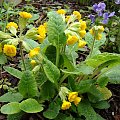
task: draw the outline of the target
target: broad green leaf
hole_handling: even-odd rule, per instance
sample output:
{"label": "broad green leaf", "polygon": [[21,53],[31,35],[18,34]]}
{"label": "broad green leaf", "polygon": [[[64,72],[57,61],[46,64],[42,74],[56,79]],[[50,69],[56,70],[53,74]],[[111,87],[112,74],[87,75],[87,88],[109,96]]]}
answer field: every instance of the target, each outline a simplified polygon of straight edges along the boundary
{"label": "broad green leaf", "polygon": [[108,61],[112,61],[113,59],[113,62],[111,62],[107,65],[112,64],[116,62],[118,63],[119,60],[120,62],[120,55],[119,54],[109,53],[102,53],[100,54],[99,54],[95,56],[91,57],[93,58],[86,59],[86,61],[85,61],[87,65],[91,66],[95,68],[104,63]]}
{"label": "broad green leaf", "polygon": [[85,101],[82,100],[78,105],[77,109],[80,116],[82,115],[85,116],[86,120],[98,120],[97,117],[96,113],[89,102],[90,101],[85,100],[87,101],[83,100]]}
{"label": "broad green leaf", "polygon": [[51,45],[49,45],[46,50],[45,53],[46,57],[47,55],[48,60],[49,60],[55,64],[56,60],[56,47]]}
{"label": "broad green leaf", "polygon": [[15,27],[11,26],[9,30],[10,30],[11,33],[16,36],[17,31]]}
{"label": "broad green leaf", "polygon": [[35,41],[31,39],[26,39],[23,41],[23,45],[27,52],[28,52],[32,49],[37,48],[35,47],[39,47],[39,44]]}
{"label": "broad green leaf", "polygon": [[19,80],[18,89],[19,91],[23,96],[29,98],[27,97],[32,97],[37,96],[38,89],[37,88],[37,84],[34,77],[32,72],[30,71],[24,71],[20,81]]}
{"label": "broad green leaf", "polygon": [[60,107],[60,106],[55,103],[51,103],[48,109],[47,108],[47,112],[46,110],[43,114],[45,118],[52,119],[56,118],[59,113]]}
{"label": "broad green leaf", "polygon": [[53,98],[55,94],[55,86],[52,82],[48,81],[47,81],[42,85],[41,89],[41,93],[40,91],[41,95],[40,93],[42,99],[45,100],[47,100]]}
{"label": "broad green leaf", "polygon": [[112,96],[112,92],[106,87],[102,88],[100,87],[96,88],[103,94],[103,99],[101,100],[106,100],[110,98]]}
{"label": "broad green leaf", "polygon": [[87,80],[84,80],[80,81],[80,82],[77,86],[77,90],[81,93],[85,93],[89,91],[92,87],[95,81],[93,80],[89,80],[91,79]]}
{"label": "broad green leaf", "polygon": [[88,96],[89,100],[93,103],[95,103],[99,101],[104,100],[104,94],[96,87],[98,86],[92,85],[89,90],[88,92]]}
{"label": "broad green leaf", "polygon": [[5,66],[3,67],[5,71],[6,71],[15,77],[21,79],[22,73],[22,72],[17,69],[11,67]]}
{"label": "broad green leaf", "polygon": [[103,76],[105,77],[99,77],[96,82],[97,82],[97,83],[100,87],[104,87],[108,84],[109,80],[107,76]]}
{"label": "broad green leaf", "polygon": [[12,114],[19,113],[21,111],[19,107],[19,103],[17,102],[12,102],[10,103],[9,103],[1,107],[1,113],[6,114]]}
{"label": "broad green leaf", "polygon": [[64,32],[65,28],[65,22],[64,22],[62,17],[60,16],[62,15],[57,14],[54,10],[53,12],[49,12],[48,15],[49,21],[48,19],[47,25],[48,33],[47,31],[48,35],[48,39],[51,44],[52,42],[52,45],[56,46],[60,46],[62,43],[64,45],[66,42],[66,37]]}
{"label": "broad green leaf", "polygon": [[[94,48],[98,48],[105,43],[106,39],[106,37],[105,33],[102,33],[102,39],[100,40],[95,40]],[[94,39],[92,35],[88,32],[89,33],[86,33],[85,37],[85,41],[86,41],[89,48],[91,49],[92,47],[93,39]]]}
{"label": "broad green leaf", "polygon": [[115,65],[117,66],[112,67],[105,72],[103,71],[101,75],[101,77],[100,75],[97,81],[100,81],[102,79],[107,78],[110,83],[119,84],[120,84],[120,65]]}
{"label": "broad green leaf", "polygon": [[0,53],[0,64],[4,64],[8,61],[7,60],[6,56],[2,53]]}
{"label": "broad green leaf", "polygon": [[54,83],[57,84],[57,82],[60,76],[60,72],[58,68],[50,61],[46,59],[44,59],[43,62],[43,68],[46,75],[49,80]]}
{"label": "broad green leaf", "polygon": [[111,106],[110,105],[107,101],[102,101],[92,104],[93,107],[100,109],[107,109]]}
{"label": "broad green leaf", "polygon": [[34,113],[41,112],[43,109],[42,105],[38,103],[35,99],[29,98],[29,99],[22,101],[19,106],[21,107],[19,108],[25,112],[30,113]]}
{"label": "broad green leaf", "polygon": [[12,37],[7,33],[3,33],[5,32],[0,31],[0,39],[8,39]]}
{"label": "broad green leaf", "polygon": [[22,100],[23,98],[23,96],[19,93],[15,93],[9,92],[5,94],[0,97],[0,102],[18,102]]}

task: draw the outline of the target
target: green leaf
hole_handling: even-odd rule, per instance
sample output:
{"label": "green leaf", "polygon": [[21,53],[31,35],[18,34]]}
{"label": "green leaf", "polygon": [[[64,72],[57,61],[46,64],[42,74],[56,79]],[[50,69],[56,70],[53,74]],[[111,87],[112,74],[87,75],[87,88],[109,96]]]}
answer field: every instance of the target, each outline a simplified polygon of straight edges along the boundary
{"label": "green leaf", "polygon": [[100,87],[104,87],[108,84],[109,80],[107,76],[103,76],[105,77],[99,77],[96,82],[97,82],[97,83]]}
{"label": "green leaf", "polygon": [[8,39],[12,37],[7,33],[3,33],[5,32],[0,31],[0,39]]}
{"label": "green leaf", "polygon": [[85,100],[87,101],[83,100],[85,101],[81,101],[78,105],[77,109],[80,116],[82,115],[86,117],[86,120],[98,120],[97,117],[96,113],[89,102],[90,101]]}
{"label": "green leaf", "polygon": [[120,63],[120,55],[119,54],[107,53],[103,53],[99,54],[95,56],[91,57],[93,58],[86,59],[86,61],[85,61],[87,65],[91,66],[95,68],[108,61],[113,61],[112,60],[114,61],[109,63],[110,62],[108,62],[109,64],[107,66],[110,64],[114,64],[112,63],[117,62],[118,64],[118,60]]}
{"label": "green leaf", "polygon": [[4,64],[8,61],[7,60],[6,56],[2,53],[0,53],[0,64]]}
{"label": "green leaf", "polygon": [[22,73],[22,72],[14,68],[6,66],[3,67],[5,71],[6,71],[15,77],[21,79]]}
{"label": "green leaf", "polygon": [[23,45],[27,52],[31,51],[30,50],[40,46],[37,42],[31,39],[24,39],[23,44]]}
{"label": "green leaf", "polygon": [[91,79],[87,80],[84,80],[80,81],[80,82],[77,86],[77,90],[81,93],[85,93],[89,91],[92,87],[95,81],[93,80],[89,80]]}
{"label": "green leaf", "polygon": [[0,97],[0,102],[18,102],[22,100],[23,98],[23,96],[19,93],[15,93],[9,92],[5,94]]}
{"label": "green leaf", "polygon": [[55,103],[51,103],[48,109],[47,108],[47,112],[46,110],[43,114],[45,118],[52,119],[56,118],[59,113],[60,107],[60,106]]}
{"label": "green leaf", "polygon": [[[105,33],[102,33],[102,39],[100,40],[95,40],[94,48],[98,48],[105,43],[106,39],[106,37]],[[91,49],[92,47],[93,39],[94,39],[92,35],[88,32],[89,33],[86,33],[85,37],[85,41],[86,41],[89,48]]]}
{"label": "green leaf", "polygon": [[107,78],[110,83],[119,84],[120,84],[120,65],[115,65],[117,66],[114,66],[107,70],[107,72],[102,71],[104,72],[100,75],[102,76],[99,76],[98,81],[100,81],[102,79]]}
{"label": "green leaf", "polygon": [[93,107],[100,109],[107,109],[111,106],[110,105],[107,101],[102,101],[92,104]]}
{"label": "green leaf", "polygon": [[9,30],[10,30],[11,33],[16,36],[17,31],[15,27],[11,26]]}
{"label": "green leaf", "polygon": [[55,94],[55,85],[49,81],[47,81],[42,85],[41,90],[40,94],[41,92],[41,97],[43,100],[47,100],[53,98]]}
{"label": "green leaf", "polygon": [[24,71],[21,79],[19,82],[18,87],[19,92],[25,97],[32,97],[37,96],[38,89],[37,88],[37,84],[34,77],[32,72],[30,71]]}
{"label": "green leaf", "polygon": [[12,102],[10,103],[9,103],[1,107],[1,113],[6,114],[12,114],[19,113],[21,111],[19,107],[19,103],[17,102]]}
{"label": "green leaf", "polygon": [[25,112],[30,113],[34,113],[41,112],[43,109],[42,105],[38,103],[35,99],[29,98],[29,99],[22,101],[19,106],[21,107],[19,108]]}
{"label": "green leaf", "polygon": [[49,19],[47,24],[48,34],[48,39],[51,44],[52,42],[52,45],[56,46],[60,46],[62,43],[64,45],[66,42],[66,37],[64,32],[65,28],[65,23],[62,18],[61,15],[60,15],[53,11],[54,12],[50,12],[49,11],[48,16]]}
{"label": "green leaf", "polygon": [[50,61],[46,59],[44,59],[43,64],[43,68],[46,75],[49,80],[54,83],[57,84],[57,82],[60,76],[60,72],[58,68]]}
{"label": "green leaf", "polygon": [[56,60],[56,47],[52,45],[49,45],[46,50],[45,53],[46,57],[47,55],[48,60],[49,60],[55,64]]}

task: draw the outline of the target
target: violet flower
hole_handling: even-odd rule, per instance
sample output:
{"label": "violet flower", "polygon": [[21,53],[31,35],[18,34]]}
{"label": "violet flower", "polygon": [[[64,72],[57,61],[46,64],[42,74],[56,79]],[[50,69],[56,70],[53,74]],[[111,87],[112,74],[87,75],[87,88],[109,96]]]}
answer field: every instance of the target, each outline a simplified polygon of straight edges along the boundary
{"label": "violet flower", "polygon": [[110,17],[112,17],[116,14],[114,13],[116,12],[108,13],[107,12],[103,14],[103,19],[102,23],[105,24],[107,24]]}
{"label": "violet flower", "polygon": [[95,3],[93,6],[93,10],[97,13],[98,13],[98,16],[102,16],[103,13],[101,13],[105,10],[106,6],[105,3],[101,2],[98,4]]}
{"label": "violet flower", "polygon": [[95,15],[90,14],[88,17],[90,18],[92,23],[96,22],[95,21]]}
{"label": "violet flower", "polygon": [[120,4],[120,0],[115,0],[116,5],[117,4]]}

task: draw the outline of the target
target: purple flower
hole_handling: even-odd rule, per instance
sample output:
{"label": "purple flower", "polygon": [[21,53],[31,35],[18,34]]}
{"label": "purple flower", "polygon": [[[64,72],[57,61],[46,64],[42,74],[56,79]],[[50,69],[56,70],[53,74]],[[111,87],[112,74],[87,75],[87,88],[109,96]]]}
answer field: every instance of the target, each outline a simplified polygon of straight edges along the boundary
{"label": "purple flower", "polygon": [[115,0],[116,5],[117,4],[120,4],[120,0]]}
{"label": "purple flower", "polygon": [[95,15],[90,14],[88,17],[90,18],[92,23],[96,22],[95,21]]}
{"label": "purple flower", "polygon": [[101,3],[97,4],[96,3],[93,5],[93,9],[97,14],[98,12],[98,16],[102,16],[102,12],[104,11],[106,7],[105,3],[99,2]]}
{"label": "purple flower", "polygon": [[112,17],[116,14],[114,13],[116,12],[108,13],[107,12],[103,14],[103,19],[102,23],[105,24],[107,24],[110,17]]}

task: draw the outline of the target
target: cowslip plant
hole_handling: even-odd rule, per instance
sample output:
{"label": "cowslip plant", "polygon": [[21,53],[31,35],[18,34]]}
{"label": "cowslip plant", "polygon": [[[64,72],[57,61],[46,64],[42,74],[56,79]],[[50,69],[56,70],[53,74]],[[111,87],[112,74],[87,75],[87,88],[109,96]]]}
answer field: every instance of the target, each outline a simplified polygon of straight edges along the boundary
{"label": "cowslip plant", "polygon": [[[38,114],[46,119],[63,120],[71,119],[104,120],[101,116],[95,112],[94,108],[103,109],[107,108],[110,106],[107,101],[112,95],[111,91],[106,87],[109,82],[115,84],[120,83],[120,54],[104,53],[100,53],[99,47],[105,43],[106,39],[103,26],[94,26],[89,30],[87,27],[87,23],[81,19],[82,17],[78,11],[74,11],[70,16],[66,16],[66,10],[60,10],[56,11],[52,11],[48,13],[48,20],[44,25],[40,25],[39,28],[31,28],[30,30],[26,30],[27,21],[31,16],[31,14],[23,12],[20,14],[19,23],[19,31],[17,35],[17,31],[14,25],[10,26],[9,30],[12,34],[1,32],[2,34],[1,41],[2,39],[1,45],[2,49],[1,50],[3,56],[6,57],[6,55],[13,58],[16,54],[16,50],[15,48],[20,49],[22,64],[18,64],[21,70],[16,69],[12,67],[4,66],[3,69],[20,80],[16,88],[11,90],[7,93],[0,97],[0,102],[4,102],[8,103],[1,107],[1,113],[8,114],[8,119],[13,119],[15,118],[20,119],[21,116],[26,113],[36,113],[41,112]],[[79,55],[75,51],[85,51],[86,46],[90,49],[90,53],[85,60],[76,65],[76,59]],[[7,51],[4,51],[6,45],[8,46]],[[27,52],[26,53],[26,57],[24,57],[23,51]],[[37,39],[40,43],[40,44],[36,41]]]}

